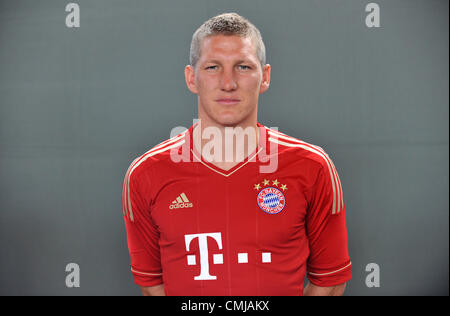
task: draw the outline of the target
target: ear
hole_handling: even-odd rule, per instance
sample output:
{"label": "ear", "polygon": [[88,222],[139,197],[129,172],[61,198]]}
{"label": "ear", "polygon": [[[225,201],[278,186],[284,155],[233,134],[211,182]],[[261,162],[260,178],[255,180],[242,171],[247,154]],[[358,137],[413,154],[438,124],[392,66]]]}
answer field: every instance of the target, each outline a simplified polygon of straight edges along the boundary
{"label": "ear", "polygon": [[269,89],[270,81],[271,67],[269,64],[265,64],[263,69],[262,80],[260,87],[260,92],[258,93],[262,94],[267,91],[268,87]]}
{"label": "ear", "polygon": [[195,71],[193,66],[189,65],[188,64],[185,68],[185,78],[186,84],[188,88],[192,93],[197,94],[198,94],[198,90],[195,81]]}

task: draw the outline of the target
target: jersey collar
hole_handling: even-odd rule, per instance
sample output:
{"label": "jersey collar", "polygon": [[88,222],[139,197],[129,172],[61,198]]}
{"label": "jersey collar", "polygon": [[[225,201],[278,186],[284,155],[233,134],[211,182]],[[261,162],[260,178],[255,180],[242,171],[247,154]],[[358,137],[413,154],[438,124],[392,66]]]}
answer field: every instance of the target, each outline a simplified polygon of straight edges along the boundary
{"label": "jersey collar", "polygon": [[201,163],[204,167],[218,174],[223,176],[228,177],[236,173],[250,163],[260,163],[260,157],[266,154],[265,148],[266,148],[268,140],[267,129],[266,127],[258,122],[257,123],[259,130],[259,139],[257,148],[249,155],[245,159],[234,166],[230,170],[225,170],[204,159],[200,153],[196,149],[193,142],[193,128],[199,124],[198,122],[190,127],[186,137],[189,137],[191,159],[192,157],[192,161]]}

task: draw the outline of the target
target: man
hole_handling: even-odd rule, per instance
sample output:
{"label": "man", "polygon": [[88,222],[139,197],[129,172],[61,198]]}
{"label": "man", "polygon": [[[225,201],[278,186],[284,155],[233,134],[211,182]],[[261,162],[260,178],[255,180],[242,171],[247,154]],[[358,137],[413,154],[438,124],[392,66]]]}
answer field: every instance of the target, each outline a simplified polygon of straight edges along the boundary
{"label": "man", "polygon": [[[140,285],[144,295],[342,295],[347,281],[351,278],[351,262],[348,254],[344,203],[340,181],[332,161],[322,149],[269,128],[257,122],[258,97],[269,88],[271,66],[265,63],[265,49],[259,31],[248,20],[234,13],[215,16],[204,23],[194,34],[191,45],[190,64],[185,69],[186,84],[190,91],[198,95],[198,114],[200,120],[186,131],[161,143],[133,161],[126,174],[123,185],[123,212],[126,225],[131,262],[131,269],[136,284]],[[310,281],[303,289],[305,273]],[[231,147],[233,154],[224,159]],[[239,146],[234,138],[243,140]]]}

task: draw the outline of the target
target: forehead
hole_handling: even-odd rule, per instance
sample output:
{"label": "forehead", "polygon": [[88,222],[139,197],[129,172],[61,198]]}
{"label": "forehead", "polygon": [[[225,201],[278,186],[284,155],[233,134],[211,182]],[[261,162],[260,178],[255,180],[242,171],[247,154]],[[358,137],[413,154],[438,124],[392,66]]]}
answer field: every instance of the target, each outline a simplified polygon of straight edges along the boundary
{"label": "forehead", "polygon": [[204,61],[211,59],[230,59],[238,58],[257,59],[255,45],[250,37],[244,37],[236,35],[213,35],[207,37],[203,39],[201,47],[201,54],[200,59]]}

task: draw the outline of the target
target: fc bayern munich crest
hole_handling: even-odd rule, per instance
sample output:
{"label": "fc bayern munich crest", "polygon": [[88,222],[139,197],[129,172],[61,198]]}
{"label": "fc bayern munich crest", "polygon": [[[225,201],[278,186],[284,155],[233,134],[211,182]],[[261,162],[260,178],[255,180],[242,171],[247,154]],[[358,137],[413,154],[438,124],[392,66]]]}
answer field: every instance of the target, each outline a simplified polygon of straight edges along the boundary
{"label": "fc bayern munich crest", "polygon": [[267,187],[262,189],[259,193],[257,197],[257,203],[261,210],[269,214],[276,214],[282,211],[286,204],[286,200],[284,195],[278,188],[272,187]]}

